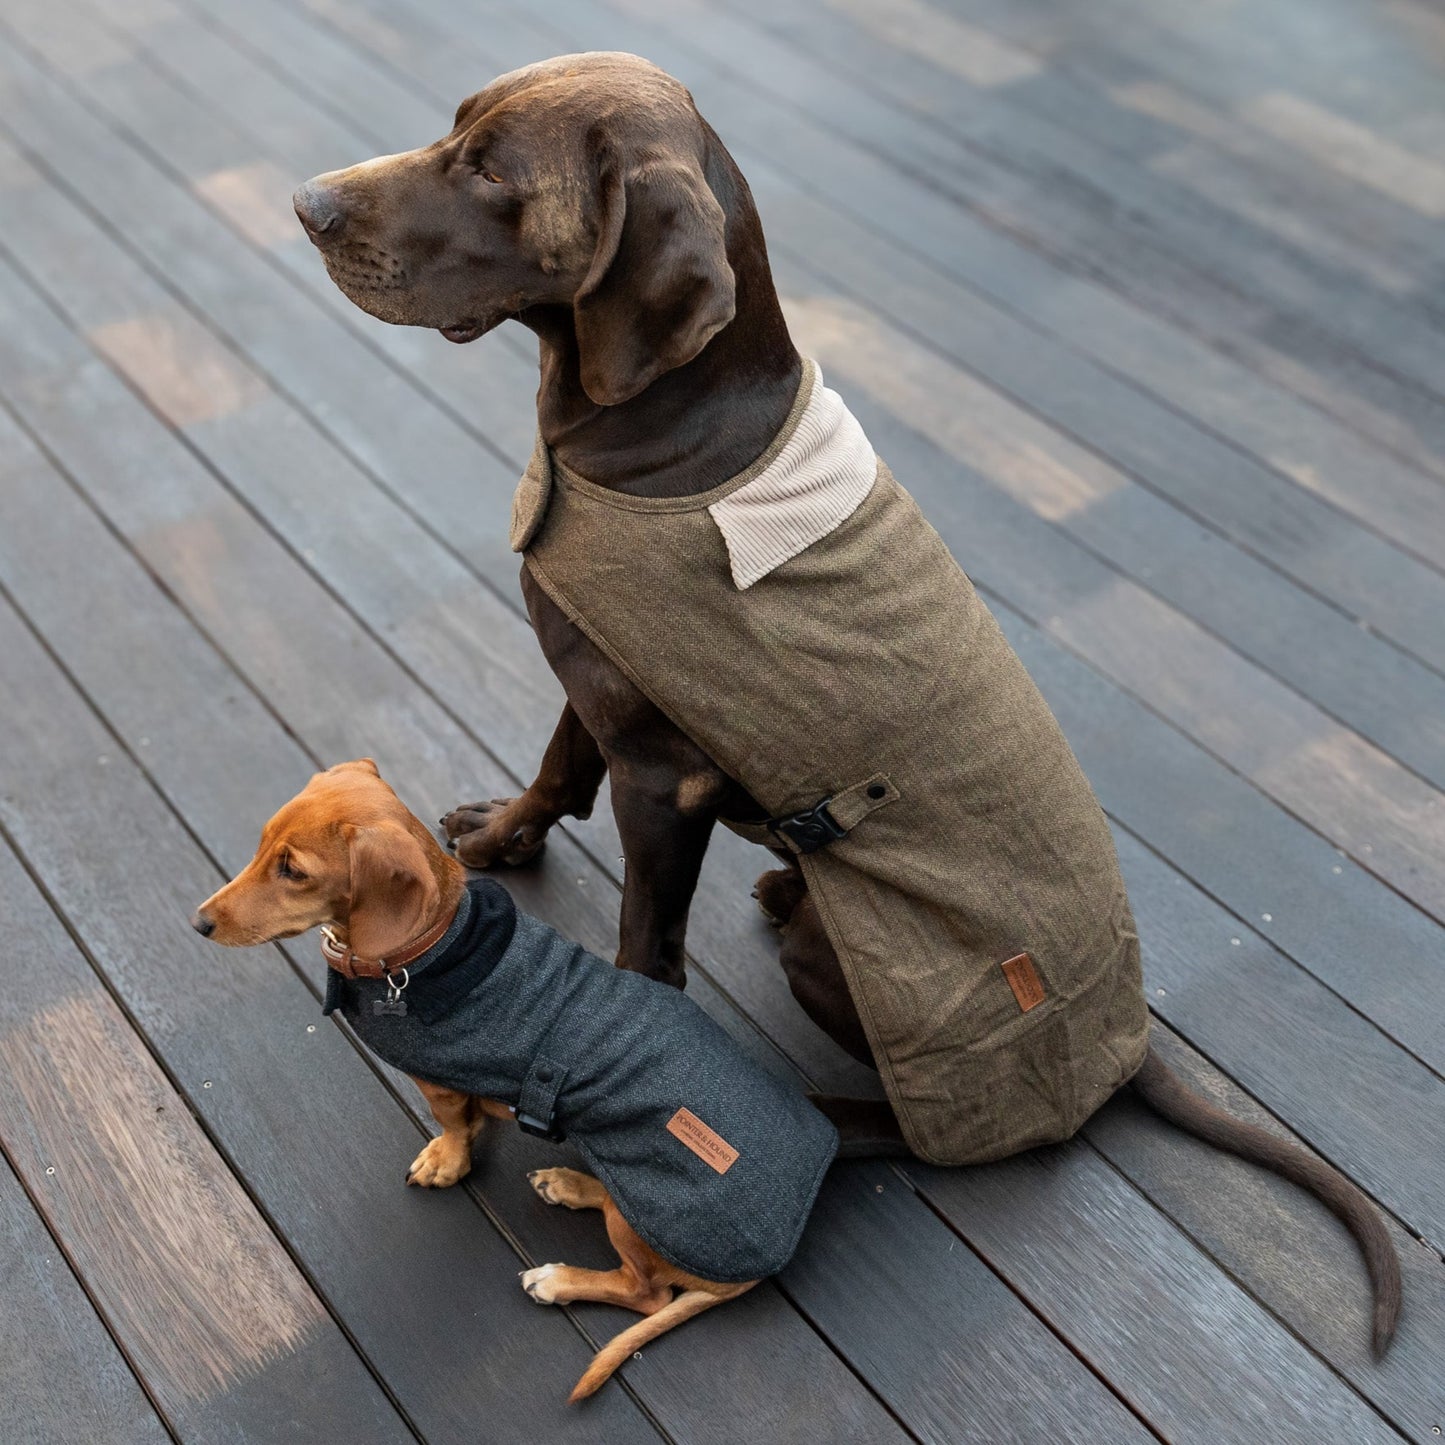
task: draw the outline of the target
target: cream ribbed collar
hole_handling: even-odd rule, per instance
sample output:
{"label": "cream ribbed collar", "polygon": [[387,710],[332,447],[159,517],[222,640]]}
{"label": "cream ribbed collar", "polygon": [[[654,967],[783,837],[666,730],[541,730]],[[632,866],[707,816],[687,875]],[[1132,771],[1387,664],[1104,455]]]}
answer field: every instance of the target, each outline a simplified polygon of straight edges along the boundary
{"label": "cream ribbed collar", "polygon": [[765,451],[745,470],[716,487],[686,497],[646,498],[621,493],[580,478],[555,460],[540,439],[514,498],[511,534],[512,550],[524,551],[541,524],[554,484],[618,509],[634,512],[675,513],[707,509],[725,540],[733,582],[743,591],[842,524],[862,504],[877,477],[877,458],[861,427],[837,393],[826,387],[816,362],[805,358],[798,394],[783,426]]}

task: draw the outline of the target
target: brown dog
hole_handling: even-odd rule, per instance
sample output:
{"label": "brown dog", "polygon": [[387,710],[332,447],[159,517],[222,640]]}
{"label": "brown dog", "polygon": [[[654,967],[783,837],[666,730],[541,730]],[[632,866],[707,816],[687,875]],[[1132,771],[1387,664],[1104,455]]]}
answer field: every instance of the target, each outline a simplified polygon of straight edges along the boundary
{"label": "brown dog", "polygon": [[[295,209],[339,287],[359,306],[389,323],[434,327],[454,342],[472,341],[508,317],[529,326],[540,339],[539,431],[555,463],[607,492],[648,499],[695,497],[748,468],[778,434],[799,391],[802,364],[783,322],[752,197],[734,162],[678,82],[634,55],[592,54],[556,58],[503,76],[461,105],[451,132],[433,145],[317,177],[296,191]],[[720,817],[748,824],[768,813],[583,633],[523,568],[521,585],[539,640],[569,699],[536,778],[520,798],[460,806],[442,820],[460,859],[477,868],[520,863],[536,855],[559,818],[588,816],[605,772],[626,860],[618,965],[681,986],[687,913],[711,831]],[[1286,1175],[1326,1200],[1358,1238],[1375,1284],[1374,1343],[1383,1350],[1399,1310],[1399,1264],[1376,1210],[1341,1174],[1190,1093],[1151,1049],[1130,1083],[1150,1107],[1197,1136]],[[796,860],[779,851],[785,866],[760,877],[755,896],[782,931],[781,961],[796,998],[811,1018],[855,1058],[874,1061],[854,999]],[[902,1136],[887,1105],[822,1100],[849,1143],[897,1147]]]}
{"label": "brown dog", "polygon": [[[464,886],[463,869],[402,804],[368,758],[321,772],[265,825],[257,855],[239,875],[202,904],[191,921],[199,933],[224,946],[250,946],[295,936],[323,926],[355,957],[402,965],[439,940],[457,910]],[[609,1342],[597,1355],[570,1396],[572,1403],[593,1394],[631,1353],[689,1318],[748,1291],[756,1281],[718,1283],[688,1273],[666,1260],[637,1234],[599,1180],[571,1168],[547,1168],[528,1175],[543,1201],[573,1209],[599,1209],[620,1264],[612,1271],[598,1271],[547,1263],[522,1274],[523,1289],[540,1304],[598,1301],[635,1310],[647,1318]],[[451,1187],[470,1171],[472,1147],[487,1118],[511,1119],[515,1111],[497,1100],[478,1098],[418,1077],[416,1081],[442,1130],[411,1163],[406,1183],[435,1188]]]}

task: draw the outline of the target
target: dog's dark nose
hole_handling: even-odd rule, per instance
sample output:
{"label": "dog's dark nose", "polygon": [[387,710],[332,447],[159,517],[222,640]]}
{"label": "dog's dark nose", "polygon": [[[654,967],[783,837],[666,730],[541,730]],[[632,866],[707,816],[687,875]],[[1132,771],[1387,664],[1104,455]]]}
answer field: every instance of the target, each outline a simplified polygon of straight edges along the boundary
{"label": "dog's dark nose", "polygon": [[204,937],[210,937],[215,927],[214,921],[198,910],[192,917],[191,922],[194,929]]}
{"label": "dog's dark nose", "polygon": [[300,221],[313,238],[325,234],[334,233],[341,225],[342,213],[335,191],[314,181],[304,182],[293,194],[293,206]]}

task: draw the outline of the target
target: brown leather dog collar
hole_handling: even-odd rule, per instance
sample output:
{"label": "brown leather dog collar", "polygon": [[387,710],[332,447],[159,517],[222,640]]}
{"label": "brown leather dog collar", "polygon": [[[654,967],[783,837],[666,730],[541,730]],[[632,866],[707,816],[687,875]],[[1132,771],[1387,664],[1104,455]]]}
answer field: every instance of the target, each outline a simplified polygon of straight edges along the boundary
{"label": "brown leather dog collar", "polygon": [[445,934],[455,920],[455,909],[452,914],[441,920],[425,933],[401,950],[384,959],[363,959],[348,946],[341,944],[328,926],[321,929],[321,952],[329,967],[348,979],[365,978],[389,978],[435,945]]}

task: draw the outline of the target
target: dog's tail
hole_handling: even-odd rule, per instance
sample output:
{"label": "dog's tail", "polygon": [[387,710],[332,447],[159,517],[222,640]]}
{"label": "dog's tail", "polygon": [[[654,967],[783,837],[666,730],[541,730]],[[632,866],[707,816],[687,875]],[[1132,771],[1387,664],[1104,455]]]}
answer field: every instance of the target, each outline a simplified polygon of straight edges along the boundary
{"label": "dog's tail", "polygon": [[733,1286],[719,1286],[712,1290],[685,1289],[661,1309],[616,1336],[597,1353],[569,1397],[568,1403],[573,1404],[589,1397],[601,1387],[629,1356],[651,1341],[697,1315],[750,1289],[757,1281],[750,1281]]}
{"label": "dog's tail", "polygon": [[1372,1343],[1376,1359],[1383,1356],[1395,1332],[1402,1304],[1401,1264],[1381,1215],[1364,1193],[1339,1171],[1295,1145],[1253,1125],[1233,1117],[1187,1087],[1150,1046],[1144,1065],[1131,1081],[1136,1092],[1151,1110],[1190,1134],[1246,1160],[1264,1166],[1314,1194],[1345,1223],[1360,1247],[1372,1282],[1374,1297]]}

